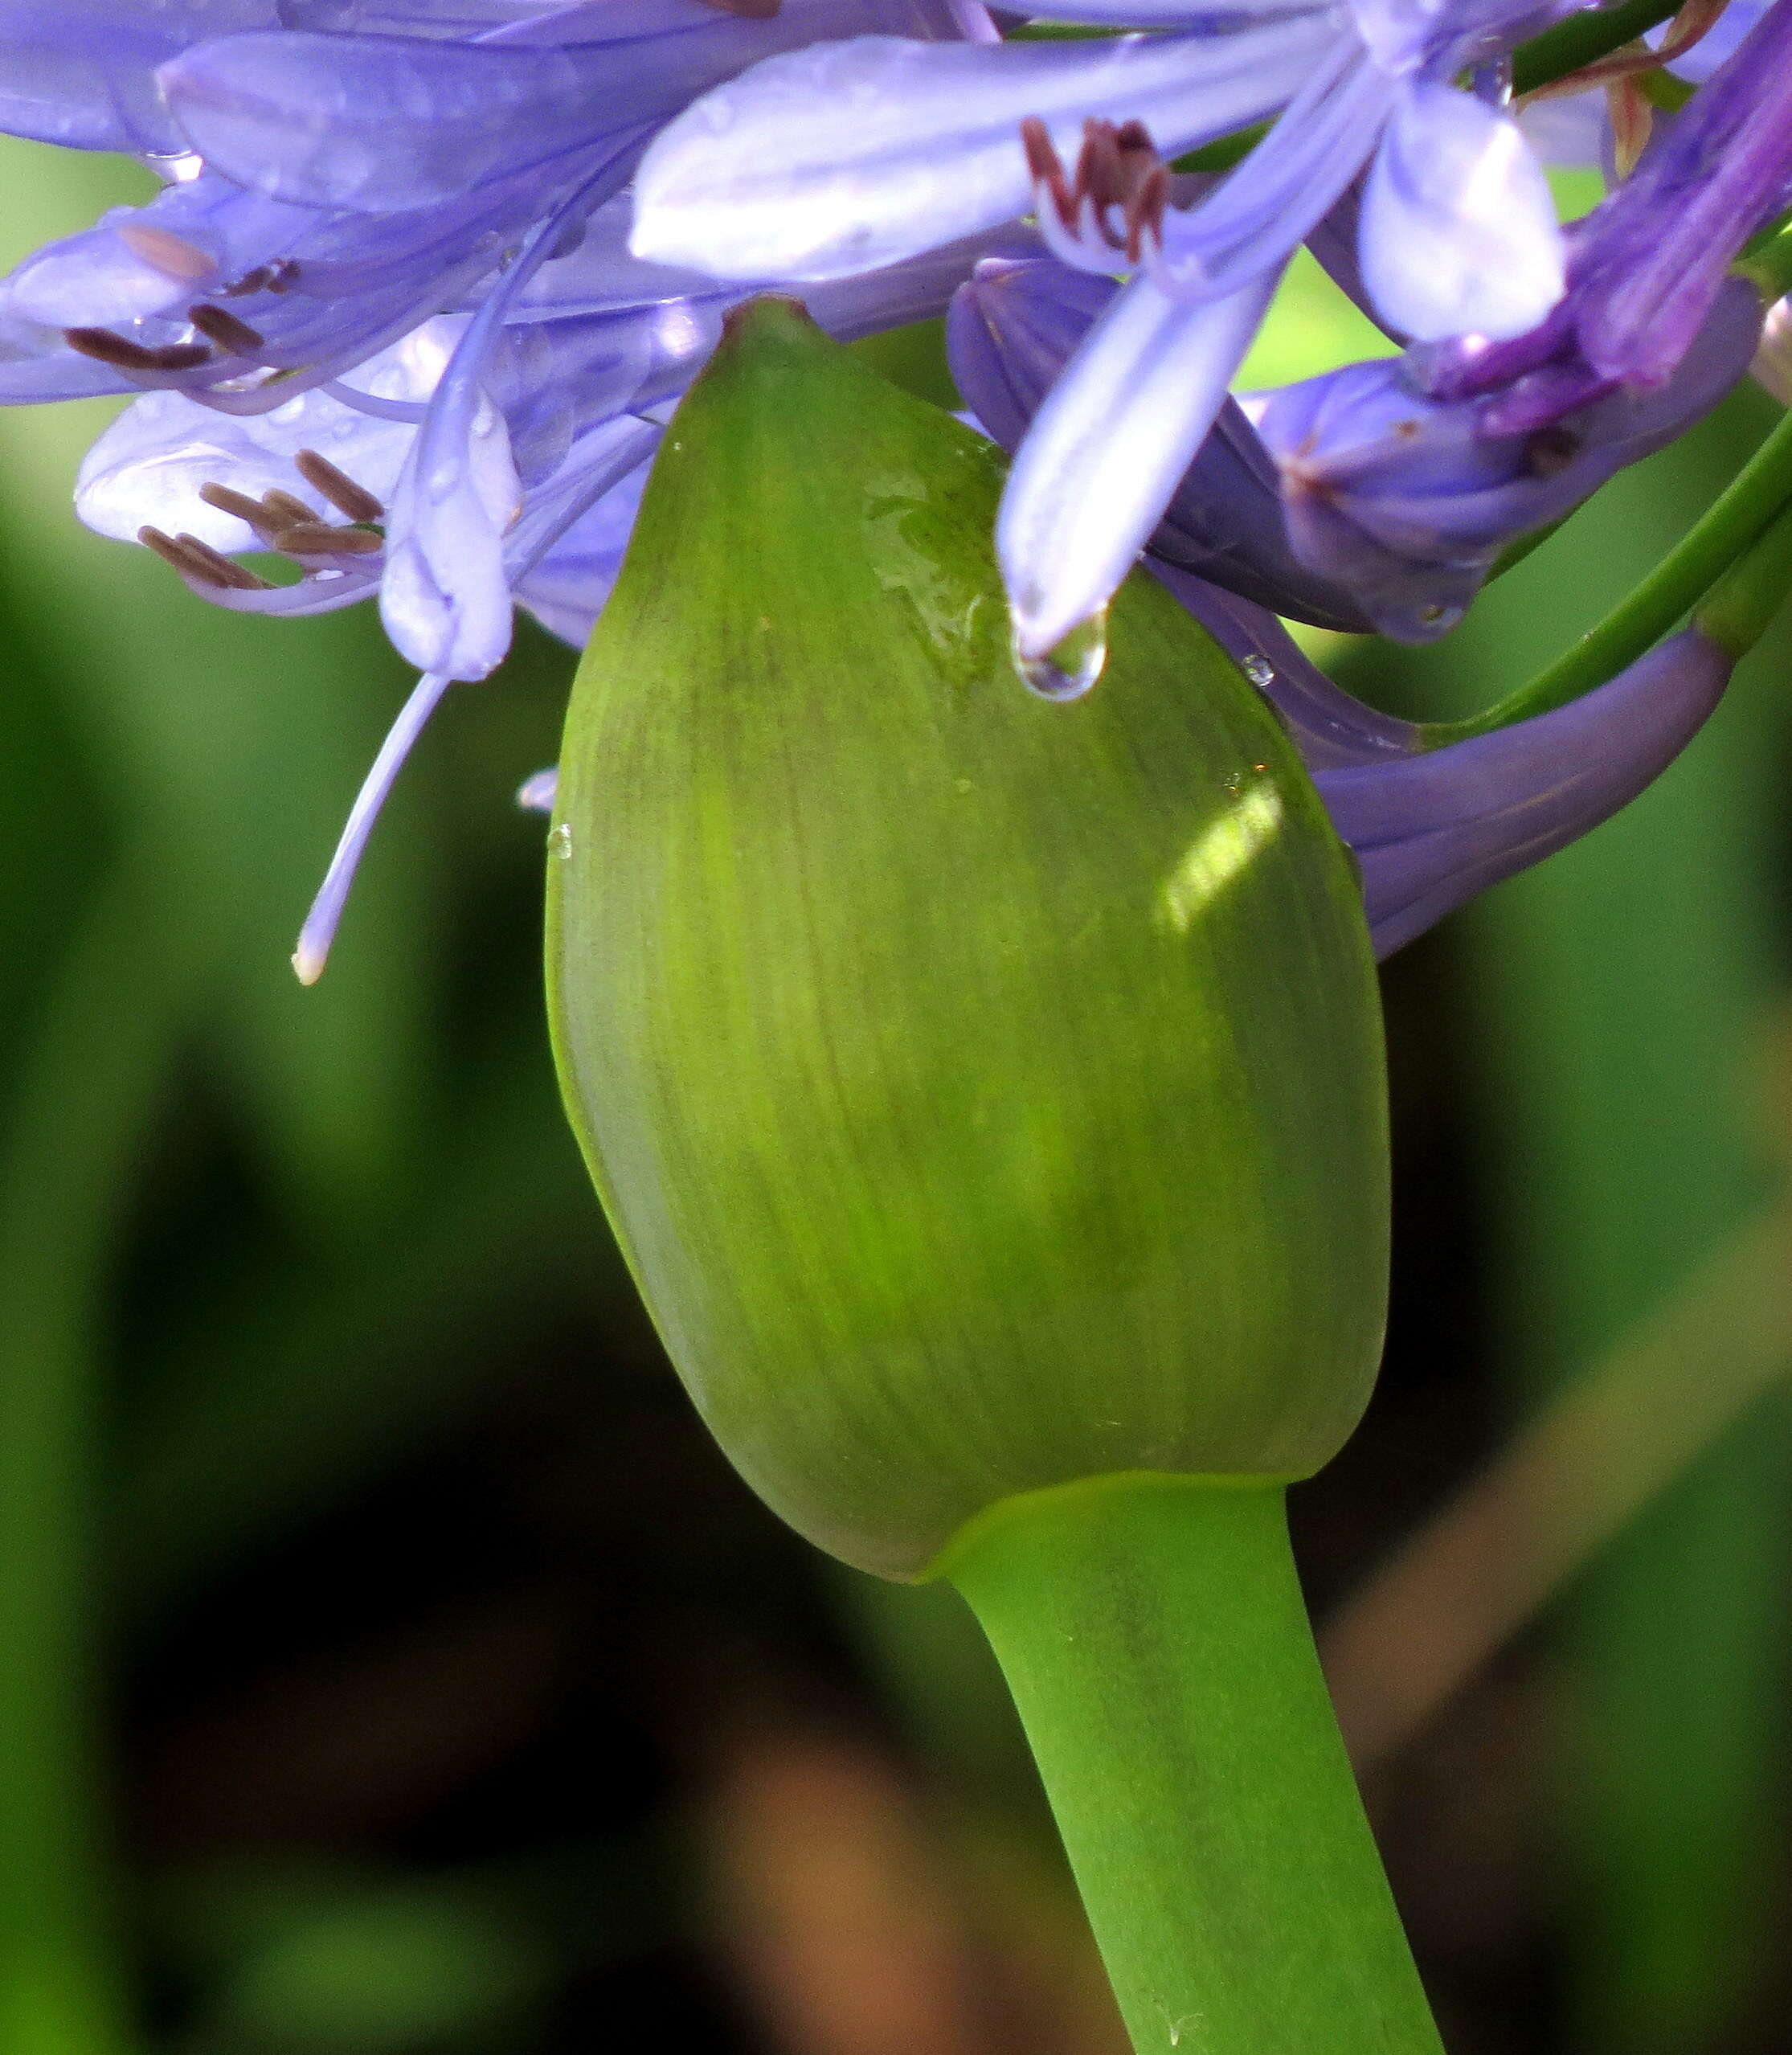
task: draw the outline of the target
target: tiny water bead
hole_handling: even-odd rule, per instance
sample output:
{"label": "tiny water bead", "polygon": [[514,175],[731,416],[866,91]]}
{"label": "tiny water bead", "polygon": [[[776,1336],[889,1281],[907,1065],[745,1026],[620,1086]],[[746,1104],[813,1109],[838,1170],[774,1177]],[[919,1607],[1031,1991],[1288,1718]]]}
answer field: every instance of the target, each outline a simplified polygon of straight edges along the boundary
{"label": "tiny water bead", "polygon": [[1252,652],[1242,657],[1241,667],[1246,677],[1258,690],[1266,690],[1274,681],[1276,674],[1274,665],[1267,657],[1260,653]]}
{"label": "tiny water bead", "polygon": [[1107,660],[1107,608],[1104,606],[1080,624],[1043,657],[1027,657],[1015,642],[1012,652],[1014,668],[1025,686],[1038,697],[1055,702],[1070,702],[1084,697],[1098,681]]}
{"label": "tiny water bead", "polygon": [[547,840],[549,852],[553,858],[563,861],[570,859],[573,853],[573,830],[569,824],[563,822],[555,825],[550,832]]}

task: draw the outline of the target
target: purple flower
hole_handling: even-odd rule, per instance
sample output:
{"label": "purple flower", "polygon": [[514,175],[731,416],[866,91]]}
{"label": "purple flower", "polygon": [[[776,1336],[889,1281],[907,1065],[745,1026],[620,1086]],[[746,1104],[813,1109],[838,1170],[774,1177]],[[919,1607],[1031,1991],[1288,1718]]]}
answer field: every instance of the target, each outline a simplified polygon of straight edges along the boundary
{"label": "purple flower", "polygon": [[[874,37],[770,59],[704,98],[669,127],[643,160],[634,247],[641,255],[735,276],[757,270],[803,280],[902,255],[1009,217],[1038,188],[1041,225],[1061,256],[1107,272],[1138,269],[1090,332],[1039,413],[1018,455],[999,521],[998,538],[1022,660],[1038,660],[1105,600],[1136,555],[1213,423],[1287,255],[1366,169],[1360,260],[1370,293],[1389,324],[1415,337],[1519,334],[1536,325],[1562,289],[1562,249],[1545,182],[1508,114],[1451,83],[1564,10],[1515,0],[1450,0],[1428,8],[1375,0],[1204,13],[1189,0],[1067,0],[1066,18],[1142,24],[1162,32],[1095,41],[935,49]],[[1169,156],[1277,111],[1282,118],[1237,173],[1184,212],[1144,163],[1144,128]],[[1090,130],[1074,180],[1055,169],[1090,117],[1119,125]],[[1031,171],[1013,144],[1021,121],[1032,122]]]}
{"label": "purple flower", "polygon": [[1618,470],[1666,444],[1711,408],[1747,370],[1761,325],[1759,297],[1745,280],[1731,280],[1667,383],[1651,391],[1613,387],[1537,425],[1507,429],[1508,395],[1499,392],[1445,402],[1417,391],[1410,364],[1397,358],[1360,363],[1244,402],[1279,469],[1288,542],[1303,567],[1348,590],[1379,631],[1405,642],[1431,641],[1459,620],[1507,545],[1561,519]]}
{"label": "purple flower", "polygon": [[[557,634],[582,645],[608,595],[665,417],[714,346],[725,312],[746,296],[737,286],[684,293],[685,278],[630,260],[620,247],[624,215],[617,203],[599,211],[579,248],[540,268],[498,329],[464,420],[440,401],[481,316],[438,316],[361,366],[352,402],[334,385],[301,392],[272,412],[223,416],[183,392],[159,391],[139,399],[93,445],[77,481],[77,510],[100,533],[149,540],[201,597],[231,609],[292,616],[332,610],[378,594],[393,640],[426,673],[370,773],[305,928],[296,961],[307,981],[320,972],[361,851],[406,752],[452,679],[485,675],[508,646],[513,604],[524,604]],[[997,239],[985,239],[808,293],[812,312],[844,340],[937,313],[964,273]],[[246,551],[280,552],[299,567],[297,582],[273,584],[234,558]],[[448,442],[446,493],[430,499],[432,432]]]}
{"label": "purple flower", "polygon": [[1441,399],[1502,392],[1502,403],[1487,414],[1488,433],[1516,432],[1544,425],[1618,387],[1653,388],[1666,384],[1704,331],[1735,255],[1753,231],[1792,203],[1792,0],[1774,0],[1679,114],[1660,121],[1633,174],[1570,232],[1566,293],[1546,319],[1526,332],[1502,339],[1468,334],[1431,353],[1418,369],[1427,391]]}
{"label": "purple flower", "polygon": [[1362,872],[1364,904],[1377,956],[1386,957],[1480,891],[1548,857],[1607,819],[1658,777],[1696,734],[1723,696],[1734,660],[1708,637],[1691,628],[1657,647],[1609,682],[1566,706],[1487,734],[1432,748],[1426,729],[1368,709],[1315,669],[1267,611],[1167,566],[1155,571],[1279,710],[1307,763],[1338,833],[1353,850]]}
{"label": "purple flower", "polygon": [[[299,616],[377,595],[392,641],[425,673],[368,776],[300,945],[301,976],[317,973],[366,834],[411,741],[450,681],[485,677],[508,649],[514,603],[581,640],[606,595],[662,423],[745,289],[630,257],[623,188],[656,129],[704,90],[767,53],[873,28],[921,39],[992,32],[976,0],[796,0],[727,11],[689,0],[78,0],[54,6],[0,0],[0,126],[81,147],[134,150],[169,180],[158,198],[33,254],[0,285],[0,401],[140,391],[83,465],[77,500],[91,526],[155,547],[204,598],[235,610]],[[936,313],[972,262],[994,245],[988,235],[828,288],[814,311],[843,338]],[[235,561],[246,551],[281,555],[300,575],[283,584]]]}
{"label": "purple flower", "polygon": [[[1371,624],[1345,586],[1308,567],[1290,546],[1276,465],[1238,402],[1228,397],[1147,543],[1148,554],[1293,618],[1346,632],[1369,632]],[[1048,256],[985,258],[953,297],[946,325],[949,360],[960,395],[983,429],[1011,452],[1019,446],[1045,395],[1090,329],[1119,290],[1114,281],[1070,268]]]}
{"label": "purple flower", "polygon": [[[59,10],[0,1],[0,50],[10,35],[31,92],[28,128],[111,147],[149,133],[178,177],[157,199],[34,254],[0,286],[0,400],[138,389],[177,393],[221,416],[280,415],[312,392],[415,428],[403,471],[375,495],[393,506],[383,562],[384,614],[395,642],[421,668],[468,678],[489,672],[508,646],[509,522],[589,428],[619,411],[648,403],[654,360],[693,354],[679,321],[653,311],[691,281],[627,258],[616,214],[594,260],[621,313],[579,309],[576,248],[659,125],[708,86],[767,51],[871,25],[935,35],[956,32],[948,0],[790,0],[775,19],[746,19],[689,0],[609,0],[571,6],[505,0],[360,6],[353,0],[287,0],[278,28],[256,27],[268,11],[214,0],[172,0],[151,36],[133,0]],[[450,310],[466,316],[428,393],[370,398],[351,375]],[[319,563],[317,571],[371,574],[365,538],[348,546],[358,564]],[[121,127],[113,104],[158,110]],[[534,365],[518,335],[534,308]]]}

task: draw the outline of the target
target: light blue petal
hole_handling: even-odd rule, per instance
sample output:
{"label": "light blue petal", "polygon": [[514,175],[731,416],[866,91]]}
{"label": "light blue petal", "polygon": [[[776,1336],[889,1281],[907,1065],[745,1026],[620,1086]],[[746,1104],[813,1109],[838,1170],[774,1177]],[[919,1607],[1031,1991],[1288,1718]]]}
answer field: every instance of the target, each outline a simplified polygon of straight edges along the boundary
{"label": "light blue petal", "polygon": [[1361,270],[1369,294],[1388,323],[1422,342],[1465,334],[1499,339],[1520,334],[1537,325],[1561,297],[1565,253],[1548,183],[1515,121],[1463,92],[1425,83],[1408,88],[1387,130],[1367,185],[1362,211]]}
{"label": "light blue petal", "polygon": [[276,18],[273,0],[164,0],[153,6],[141,0],[0,0],[0,130],[36,140],[90,149],[172,154],[183,145],[153,84],[155,68],[198,39],[269,26]]}
{"label": "light blue petal", "polygon": [[1217,298],[1237,292],[1266,267],[1279,265],[1336,203],[1369,158],[1400,90],[1348,40],[1329,50],[1268,136],[1212,195],[1186,213],[1172,209],[1165,215],[1160,248],[1150,260],[1154,277],[1166,292],[1191,299]]}
{"label": "light blue petal", "polygon": [[1272,295],[1279,272],[1270,270],[1231,298],[1194,305],[1168,297],[1147,277],[1135,278],[1095,324],[1038,411],[1017,455],[997,520],[997,548],[1010,597],[1017,649],[1024,657],[1041,657],[1104,603],[1129,570],[1208,432]]}
{"label": "light blue petal", "polygon": [[1029,206],[1030,183],[1017,129],[1029,115],[1044,120],[1061,152],[1074,157],[1085,115],[1145,121],[1162,151],[1171,155],[1270,113],[1288,97],[1336,33],[1327,14],[1305,14],[1202,37],[1154,36],[1001,46],[931,45],[868,36],[768,60],[710,94],[669,126],[646,154],[636,178],[636,254],[660,263],[693,265],[728,278],[812,280],[886,264],[1009,220]]}
{"label": "light blue petal", "polygon": [[[175,391],[147,394],[124,411],[100,435],[83,460],[76,485],[76,512],[86,526],[104,535],[133,542],[143,525],[189,534],[227,553],[262,547],[245,523],[208,505],[198,496],[204,484],[216,482],[256,498],[275,489],[297,496],[332,522],[342,518],[294,469],[299,451],[314,449],[383,501],[391,498],[414,436],[413,428],[370,416],[314,390],[271,414],[242,418],[227,417]],[[360,370],[364,383],[395,397],[425,398],[434,386],[456,337],[454,322],[432,322]]]}
{"label": "light blue petal", "polygon": [[393,497],[381,600],[382,619],[394,644],[420,669],[472,680],[489,674],[509,649],[512,602],[502,538],[522,512],[522,493],[504,421],[481,389],[487,364],[504,331],[504,314],[571,223],[612,194],[625,177],[633,149],[624,147],[608,167],[538,225],[524,250],[468,326],[440,382]]}
{"label": "light blue petal", "polygon": [[161,83],[182,130],[209,164],[251,191],[309,206],[380,211],[420,208],[451,199],[496,174],[552,157],[601,133],[591,114],[599,81],[563,51],[515,50],[452,43],[279,32],[224,38],[190,51],[162,69]]}

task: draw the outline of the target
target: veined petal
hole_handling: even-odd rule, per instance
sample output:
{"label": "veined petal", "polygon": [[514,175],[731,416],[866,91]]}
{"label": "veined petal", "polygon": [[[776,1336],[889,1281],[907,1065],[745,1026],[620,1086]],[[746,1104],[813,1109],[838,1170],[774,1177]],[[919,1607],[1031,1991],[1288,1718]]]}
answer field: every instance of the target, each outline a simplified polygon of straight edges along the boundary
{"label": "veined petal", "polygon": [[[239,418],[223,416],[177,391],[146,394],[120,415],[88,449],[76,479],[75,510],[88,528],[121,540],[135,540],[144,525],[190,534],[227,554],[263,546],[244,522],[200,498],[202,486],[219,483],[252,498],[277,489],[305,501],[321,518],[336,518],[327,500],[297,472],[294,461],[301,450],[315,450],[382,501],[391,497],[414,436],[414,428],[360,412],[321,391],[312,391],[270,415]],[[396,397],[427,398],[453,344],[456,323],[435,322],[362,369],[363,381]]]}
{"label": "veined petal", "polygon": [[[1287,535],[1276,467],[1236,403],[1227,398],[1146,545],[1150,555],[1262,602],[1281,613],[1353,632],[1369,627],[1346,590],[1309,571],[1294,556]],[[988,432],[1011,451],[1020,445],[1029,423],[1062,369],[1117,291],[1112,283],[1037,259],[983,261],[954,297],[946,324],[948,358],[960,392]]]}
{"label": "veined petal", "polygon": [[116,152],[173,154],[185,147],[154,84],[155,68],[197,40],[272,25],[277,15],[273,0],[169,0],[153,7],[139,0],[0,0],[0,131],[66,146]]}
{"label": "veined petal", "polygon": [[1013,613],[1017,649],[1024,657],[1042,658],[1072,629],[1104,604],[1140,551],[1211,425],[1274,289],[1279,271],[1268,271],[1230,298],[1193,306],[1168,297],[1147,277],[1135,278],[1098,321],[1039,410],[1017,454],[997,519],[997,546]]}
{"label": "veined petal", "polygon": [[450,199],[490,176],[588,141],[593,133],[592,81],[563,51],[280,32],[226,37],[197,47],[162,69],[161,84],[184,133],[209,165],[251,191],[303,205],[379,211],[419,208]]}
{"label": "veined petal", "polygon": [[1146,121],[1162,149],[1171,155],[1262,116],[1285,101],[1336,33],[1329,14],[1315,11],[1201,34],[1009,45],[933,45],[867,36],[770,59],[709,94],[668,126],[645,155],[636,180],[636,255],[661,263],[695,265],[723,277],[812,280],[882,265],[1008,220],[1027,209],[1031,186],[1017,129],[1029,115],[1044,120],[1062,154],[1074,154],[1087,112]]}
{"label": "veined petal", "polygon": [[1315,780],[1340,833],[1356,852],[1363,874],[1365,905],[1379,956],[1391,953],[1480,890],[1540,861],[1597,825],[1642,791],[1673,760],[1715,708],[1730,677],[1732,659],[1702,635],[1689,629],[1651,651],[1615,679],[1569,705],[1511,727],[1397,763],[1319,772]]}
{"label": "veined petal", "polygon": [[526,248],[468,325],[439,385],[394,495],[381,604],[383,620],[395,645],[422,669],[473,680],[488,675],[509,649],[512,608],[502,538],[522,511],[522,493],[505,422],[481,388],[510,299],[522,290],[571,223],[612,194],[626,176],[632,145],[620,148],[610,165],[537,226]]}
{"label": "veined petal", "polygon": [[114,209],[94,227],[47,244],[25,258],[0,287],[0,305],[26,319],[59,328],[125,323],[179,310],[275,258],[325,219],[314,210],[285,206],[246,192],[212,174],[204,174],[191,182],[169,186],[143,207]]}
{"label": "veined petal", "polygon": [[578,649],[585,646],[618,575],[648,473],[648,465],[639,456],[620,481],[595,497],[516,583],[516,598],[551,632]]}
{"label": "veined petal", "polygon": [[1270,133],[1209,197],[1187,212],[1171,209],[1164,218],[1160,246],[1147,255],[1153,275],[1164,290],[1180,297],[1211,300],[1236,292],[1267,266],[1278,267],[1343,195],[1369,157],[1399,89],[1348,40],[1336,44],[1311,74]]}
{"label": "veined petal", "polygon": [[1230,655],[1287,724],[1310,771],[1387,763],[1417,754],[1422,747],[1422,731],[1417,725],[1366,706],[1320,671],[1298,647],[1277,615],[1268,608],[1160,559],[1149,558],[1147,567]]}
{"label": "veined petal", "polygon": [[694,0],[621,0],[594,14],[608,28],[579,42],[550,39],[544,30],[471,42],[293,31],[219,38],[189,51],[157,75],[180,129],[208,163],[249,190],[305,205],[383,211],[420,208],[451,201],[489,178],[513,174],[675,113],[711,86],[767,55],[860,27],[866,10],[840,0],[787,0],[774,19],[745,19]]}
{"label": "veined petal", "polygon": [[1520,334],[1541,321],[1562,295],[1565,252],[1547,182],[1515,121],[1464,92],[1430,83],[1408,88],[1390,122],[1368,183],[1362,210],[1362,267],[1364,282],[1380,312],[1392,325],[1423,342],[1465,334],[1501,339]]}

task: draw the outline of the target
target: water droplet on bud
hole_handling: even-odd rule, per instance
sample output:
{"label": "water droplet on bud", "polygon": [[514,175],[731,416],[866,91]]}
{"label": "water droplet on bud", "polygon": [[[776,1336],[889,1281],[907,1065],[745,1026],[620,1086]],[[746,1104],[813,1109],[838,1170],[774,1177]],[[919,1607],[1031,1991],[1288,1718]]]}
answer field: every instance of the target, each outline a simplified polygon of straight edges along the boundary
{"label": "water droplet on bud", "polygon": [[551,829],[547,838],[549,851],[554,858],[562,860],[570,859],[573,852],[573,834],[570,824],[561,822]]}
{"label": "water droplet on bud", "polygon": [[1044,657],[1029,657],[1022,654],[1017,642],[1012,653],[1015,668],[1023,683],[1037,695],[1049,701],[1062,702],[1078,700],[1088,692],[1101,675],[1107,657],[1107,608],[1103,607],[1077,626]]}
{"label": "water droplet on bud", "polygon": [[1260,653],[1253,652],[1245,656],[1242,661],[1242,669],[1250,682],[1260,690],[1265,690],[1274,681],[1276,674],[1274,665],[1266,657]]}

